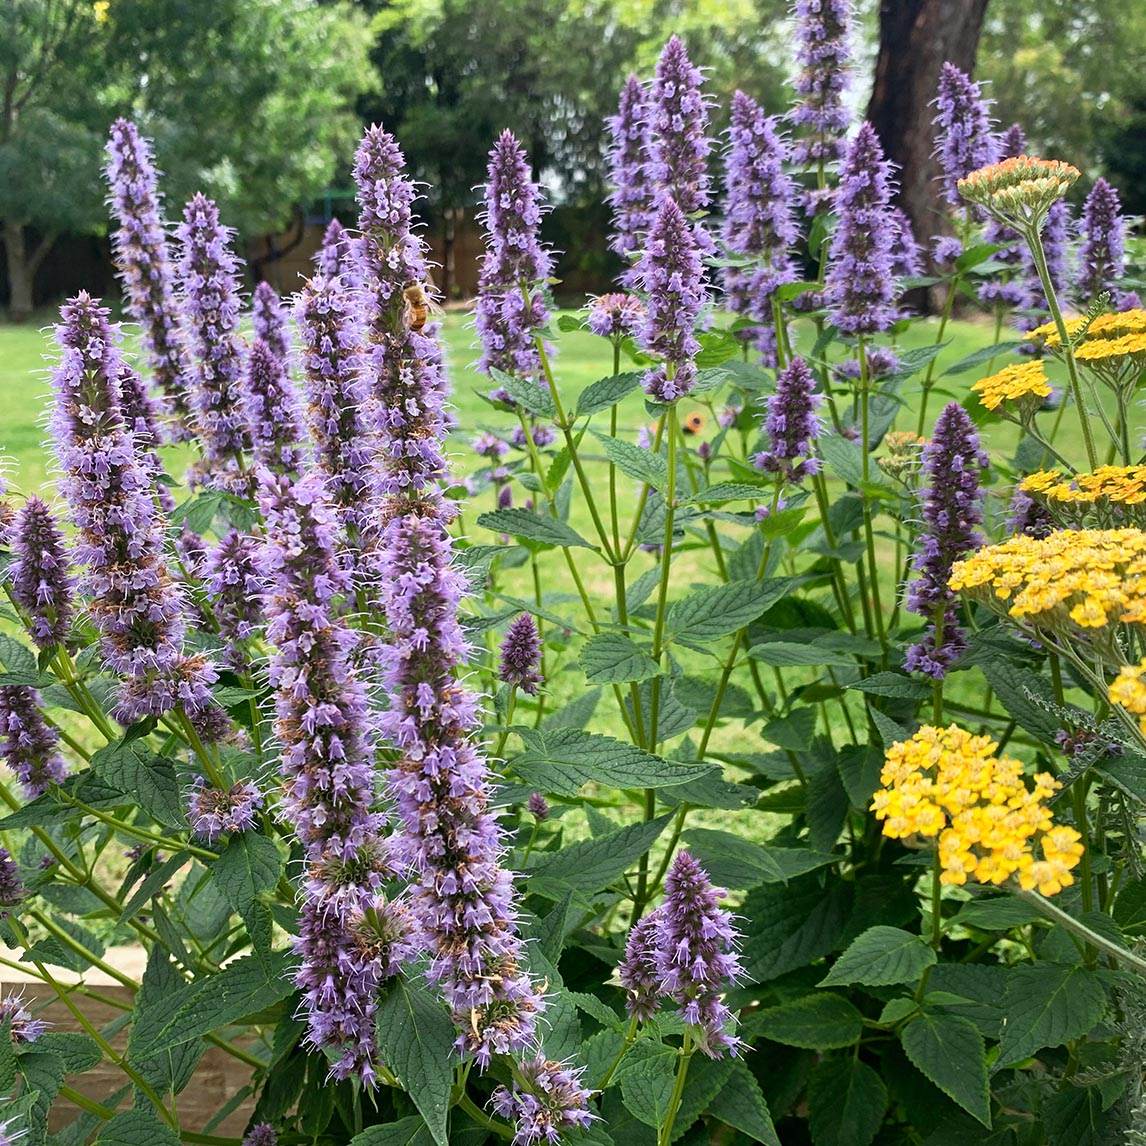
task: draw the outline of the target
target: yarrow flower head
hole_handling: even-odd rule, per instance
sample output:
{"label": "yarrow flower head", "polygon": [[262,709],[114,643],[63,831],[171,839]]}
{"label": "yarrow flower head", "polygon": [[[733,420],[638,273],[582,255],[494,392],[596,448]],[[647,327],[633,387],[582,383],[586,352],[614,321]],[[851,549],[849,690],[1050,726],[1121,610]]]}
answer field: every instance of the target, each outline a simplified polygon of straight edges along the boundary
{"label": "yarrow flower head", "polygon": [[261,337],[256,337],[250,348],[240,390],[242,411],[254,461],[277,472],[296,473],[304,469],[307,461],[301,408],[297,392],[286,373],[282,359]]}
{"label": "yarrow flower head", "polygon": [[203,777],[195,777],[192,790],[187,798],[188,818],[192,832],[211,844],[225,833],[241,833],[254,827],[264,800],[256,785],[249,781],[236,782],[228,792],[210,786]]}
{"label": "yarrow flower head", "polygon": [[962,205],[959,181],[972,172],[994,163],[997,157],[997,139],[993,132],[989,109],[991,102],[982,95],[981,86],[950,62],[945,62],[941,70],[936,104],[937,114],[932,122],[938,127],[936,152],[943,172],[944,189],[947,201],[954,208]]}
{"label": "yarrow flower head", "polygon": [[524,692],[535,695],[543,681],[538,669],[542,654],[542,647],[535,620],[530,613],[522,613],[511,622],[501,647],[500,679],[512,688],[519,688]]}
{"label": "yarrow flower head", "polygon": [[109,201],[119,225],[112,238],[117,268],[125,290],[126,311],[139,323],[154,380],[177,421],[175,437],[184,437],[189,410],[185,381],[187,365],[178,330],[178,318],[156,172],[150,146],[132,122],[121,118],[113,122],[107,147],[108,158],[105,173],[110,189]]}
{"label": "yarrow flower head", "polygon": [[1146,673],[1146,657],[1135,665],[1123,665],[1114,681],[1109,685],[1108,698],[1112,705],[1138,717],[1139,730],[1146,736],[1146,682],[1143,678]]}
{"label": "yarrow flower head", "polygon": [[989,410],[994,411],[1011,403],[1020,419],[1028,418],[1042,408],[1044,401],[1052,392],[1042,361],[1037,360],[1018,364],[1011,364],[994,374],[979,380],[972,385],[971,389],[980,396],[980,402]]}
{"label": "yarrow flower head", "polygon": [[511,1087],[498,1086],[491,1095],[491,1104],[495,1112],[515,1123],[513,1146],[527,1146],[538,1142],[557,1143],[568,1128],[590,1126],[597,1116],[590,1112],[587,1104],[593,1092],[583,1086],[584,1068],[573,1068],[566,1064],[549,1060],[540,1055],[519,1065],[520,1080],[515,1079]]}
{"label": "yarrow flower head", "polygon": [[1071,827],[1056,825],[1047,803],[1061,785],[1048,773],[1035,775],[1032,788],[1025,785],[1021,763],[1006,756],[996,756],[999,745],[986,736],[974,736],[954,724],[945,729],[925,725],[909,740],[889,747],[872,807],[886,837],[904,839],[914,836],[937,840],[942,884],[962,886],[969,878],[981,884],[999,885],[1014,877],[1022,888],[1052,896],[1073,883],[1072,871],[1083,854],[1080,834]]}
{"label": "yarrow flower head", "polygon": [[253,292],[251,317],[255,337],[263,342],[274,356],[286,368],[290,352],[290,337],[288,315],[283,303],[271,284],[265,281],[260,281]]}
{"label": "yarrow flower head", "polygon": [[12,596],[15,602],[28,615],[30,635],[40,649],[64,643],[70,626],[73,606],[73,585],[69,570],[70,563],[63,535],[49,506],[37,496],[31,494],[14,518],[10,536],[13,559],[8,571]]}
{"label": "yarrow flower head", "polygon": [[710,180],[706,166],[712,143],[707,134],[710,100],[702,93],[703,73],[689,59],[683,42],[674,34],[664,48],[658,61],[652,88],[651,113],[650,175],[658,198],[670,197],[687,216],[706,208],[710,201]]}
{"label": "yarrow flower head", "polygon": [[793,153],[793,161],[804,166],[832,165],[845,154],[845,135],[850,121],[843,99],[849,85],[850,34],[853,17],[851,0],[795,0],[792,11],[796,26],[796,54],[799,70],[794,80],[797,99],[789,115],[791,122],[800,129]]}
{"label": "yarrow flower head", "polygon": [[1125,272],[1124,245],[1128,223],[1121,213],[1121,203],[1116,189],[1102,177],[1095,181],[1084,205],[1081,224],[1082,241],[1078,253],[1078,278],[1076,296],[1083,305],[1088,304],[1104,291],[1117,292],[1116,284]]}
{"label": "yarrow flower head", "polygon": [[[637,76],[630,74],[622,90],[617,114],[607,120],[610,143],[608,154],[609,169],[613,189],[607,198],[613,209],[615,230],[609,241],[610,248],[627,261],[639,252],[652,218],[654,191],[649,169],[651,127],[648,89]],[[635,271],[630,265],[622,274],[621,283],[628,288],[635,285]]]}
{"label": "yarrow flower head", "polygon": [[771,448],[755,457],[757,467],[777,474],[786,483],[797,482],[819,471],[819,460],[812,456],[819,433],[818,412],[823,400],[815,391],[816,380],[803,358],[795,357],[789,366],[777,374],[776,393],[768,398],[764,427]]}
{"label": "yarrow flower head", "polygon": [[10,992],[5,996],[0,997],[0,1022],[8,1021],[11,1041],[17,1045],[32,1043],[44,1034],[49,1024],[43,1020],[33,1018],[22,996]]}
{"label": "yarrow flower head", "polygon": [[890,168],[874,129],[865,121],[848,150],[835,200],[839,223],[831,241],[824,291],[832,322],[846,334],[869,334],[888,329],[895,320],[894,301],[896,285],[892,273],[892,253],[896,229],[890,213],[891,182]]}
{"label": "yarrow flower head", "polygon": [[1146,466],[1101,466],[1092,472],[1081,472],[1068,476],[1051,471],[1040,471],[1027,477],[1020,483],[1019,491],[1034,499],[1051,519],[1068,526],[1097,526],[1107,528],[1127,525],[1146,526]]}
{"label": "yarrow flower head", "polygon": [[982,207],[992,218],[1018,229],[1041,228],[1052,205],[1064,197],[1080,175],[1079,170],[1061,161],[1021,156],[975,169],[957,181],[958,192],[964,200]]}
{"label": "yarrow flower head", "polygon": [[635,335],[642,323],[645,315],[644,305],[636,295],[623,293],[610,293],[592,299],[588,308],[587,325],[591,332],[602,337],[618,340]]}
{"label": "yarrow flower head", "polygon": [[0,686],[0,757],[20,783],[26,798],[34,799],[46,792],[51,784],[62,782],[67,772],[66,765],[58,750],[59,735],[43,718],[39,693],[32,687],[20,685]]}
{"label": "yarrow flower head", "polygon": [[918,576],[909,587],[906,606],[911,613],[928,619],[929,625],[925,637],[908,649],[904,665],[911,671],[920,671],[936,679],[943,679],[949,666],[968,646],[955,612],[956,596],[948,583],[954,563],[982,540],[976,528],[982,521],[983,494],[980,488],[981,471],[988,465],[973,423],[964,408],[953,402],[944,409],[936,423],[934,435],[923,451],[923,467],[929,484],[922,492],[922,527],[912,565]]}

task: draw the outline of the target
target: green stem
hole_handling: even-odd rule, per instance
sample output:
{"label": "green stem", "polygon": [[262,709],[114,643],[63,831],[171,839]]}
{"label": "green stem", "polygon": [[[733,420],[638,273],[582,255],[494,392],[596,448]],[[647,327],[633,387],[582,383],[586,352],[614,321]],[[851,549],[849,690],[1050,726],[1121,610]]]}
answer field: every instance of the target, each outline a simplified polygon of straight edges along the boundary
{"label": "green stem", "polygon": [[658,1136],[658,1146],[670,1146],[672,1139],[672,1132],[683,1094],[689,1065],[693,1052],[691,1032],[686,1028],[674,1087],[665,1119]]}
{"label": "green stem", "polygon": [[859,362],[860,360],[862,477],[865,488],[861,491],[866,549],[871,583],[872,606],[878,638],[883,652],[883,667],[887,668],[888,644],[879,589],[879,582],[870,499],[867,491],[870,475],[869,405],[871,379],[868,372],[865,340],[860,336],[858,342]]}
{"label": "green stem", "polygon": [[621,1047],[603,1077],[597,1084],[594,1089],[600,1092],[605,1090],[628,1051],[635,1042],[639,1023],[638,1016],[633,1016]]}
{"label": "green stem", "polygon": [[[936,355],[929,364],[922,383],[920,406],[916,436],[923,437],[926,425],[926,414],[930,391],[934,383],[933,378],[938,355]],[[942,341],[948,323],[951,317],[961,275],[958,271],[950,282],[948,291],[936,336],[933,345],[938,346]]]}
{"label": "green stem", "polygon": [[1146,978],[1146,959],[1094,931],[1034,890],[1013,889],[1014,894],[1033,906],[1045,917],[1062,926],[1091,946],[1141,977]]}

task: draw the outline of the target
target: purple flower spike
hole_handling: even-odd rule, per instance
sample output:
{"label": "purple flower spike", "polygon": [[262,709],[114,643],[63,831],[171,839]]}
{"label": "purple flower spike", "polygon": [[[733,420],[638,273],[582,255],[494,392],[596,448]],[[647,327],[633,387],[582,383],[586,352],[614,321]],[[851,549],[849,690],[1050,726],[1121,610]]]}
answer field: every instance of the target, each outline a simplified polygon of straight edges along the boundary
{"label": "purple flower spike", "polygon": [[532,182],[526,153],[512,134],[504,131],[490,153],[484,211],[480,218],[486,228],[486,249],[481,268],[475,323],[483,349],[478,369],[488,373],[492,367],[511,374],[532,375],[540,369],[540,355],[535,342],[535,331],[548,321],[550,311],[545,283],[552,274],[552,255],[538,237],[543,208],[539,188]]}
{"label": "purple flower spike", "polygon": [[242,1146],[278,1146],[278,1136],[271,1124],[267,1123],[259,1123],[252,1127],[251,1131],[243,1140]]}
{"label": "purple flower spike", "polygon": [[27,896],[27,891],[23,881],[19,867],[5,848],[0,847],[0,919],[6,918],[9,913],[8,909],[18,906]]}
{"label": "purple flower spike", "polygon": [[257,787],[249,781],[236,783],[227,793],[209,786],[202,777],[195,777],[193,789],[188,797],[188,819],[193,833],[211,844],[225,833],[241,833],[254,827],[264,800]]}
{"label": "purple flower spike", "polygon": [[905,212],[898,208],[892,208],[889,213],[893,234],[893,240],[891,250],[891,273],[895,278],[921,276],[924,268],[922,248],[916,241],[910,221]]}
{"label": "purple flower spike", "polygon": [[851,0],[796,0],[793,10],[796,27],[798,72],[794,82],[797,100],[790,114],[790,121],[801,130],[793,151],[793,162],[805,166],[832,165],[843,157],[849,117],[844,105],[844,95],[849,85],[850,31],[853,18]]}
{"label": "purple flower spike", "polygon": [[1082,305],[1087,305],[1103,291],[1111,291],[1113,307],[1120,308],[1121,299],[1115,283],[1125,272],[1124,249],[1125,237],[1128,225],[1121,213],[1121,206],[1117,190],[1101,176],[1095,183],[1084,205],[1081,226],[1082,241],[1078,253],[1079,262],[1076,295]]}
{"label": "purple flower spike", "polygon": [[239,462],[248,445],[239,401],[244,359],[237,332],[240,309],[239,290],[239,261],[229,247],[233,232],[220,224],[217,205],[199,193],[187,205],[177,233],[181,246],[178,275],[183,309],[183,332],[193,359],[188,368],[190,402],[202,440],[208,480],[225,487],[236,481]]}
{"label": "purple flower spike", "polygon": [[640,338],[641,348],[664,359],[662,364],[646,372],[644,383],[646,393],[657,402],[669,403],[689,392],[695,380],[695,366],[692,360],[701,347],[694,328],[701,310],[707,301],[705,273],[693,229],[675,201],[667,197],[661,201],[647,240],[646,249],[639,266],[641,279],[647,294],[647,312]]}
{"label": "purple flower spike", "polygon": [[70,626],[72,611],[73,586],[69,571],[70,562],[63,535],[48,504],[31,494],[17,515],[11,528],[12,561],[9,571],[13,599],[28,615],[30,633],[37,646],[42,649],[64,643]]}
{"label": "purple flower spike", "polygon": [[[10,993],[0,999],[0,1022],[8,1021],[11,1040],[17,1044],[27,1044],[35,1041],[44,1034],[49,1024],[45,1021],[33,1018],[21,995]],[[18,1136],[13,1136],[14,1143]]]}
{"label": "purple flower spike", "polygon": [[939,680],[967,646],[966,635],[959,626],[955,610],[957,595],[947,586],[953,563],[982,542],[976,527],[982,522],[983,493],[980,487],[980,474],[987,464],[973,421],[961,406],[953,402],[947,405],[937,420],[933,437],[925,447],[921,460],[928,484],[922,491],[922,528],[912,566],[919,576],[908,588],[906,607],[911,613],[929,619],[930,625],[922,640],[908,649],[904,662],[909,671],[918,671]]}
{"label": "purple flower spike", "polygon": [[892,255],[896,226],[890,214],[891,181],[890,168],[873,127],[865,121],[851,144],[843,167],[835,205],[840,220],[831,240],[824,296],[830,308],[830,319],[844,334],[871,334],[888,329],[894,321],[895,281],[892,274]]}
{"label": "purple flower spike", "polygon": [[338,277],[347,289],[355,289],[361,286],[361,273],[357,240],[351,236],[336,217],[327,226],[321,247],[314,257],[317,272],[327,280]]}
{"label": "purple flower spike", "polygon": [[511,1088],[499,1085],[491,1096],[491,1106],[502,1117],[513,1120],[517,1126],[512,1146],[530,1146],[536,1142],[557,1143],[568,1128],[590,1126],[597,1116],[589,1111],[587,1104],[593,1092],[582,1085],[583,1068],[572,1068],[566,1064],[547,1060],[541,1054],[519,1065],[520,1081],[515,1079]]}
{"label": "purple flower spike", "polygon": [[301,405],[296,391],[285,371],[282,360],[261,338],[256,337],[250,349],[240,391],[242,409],[254,459],[259,464],[280,473],[294,473],[303,470],[307,460],[307,452],[301,444],[304,439]]}
{"label": "purple flower spike", "polygon": [[533,792],[529,797],[527,805],[529,811],[534,817],[537,823],[541,823],[548,819],[550,812],[550,808],[548,802],[542,794],[538,792]]}
{"label": "purple flower spike", "polygon": [[290,351],[290,337],[288,316],[284,304],[270,283],[260,280],[253,293],[251,314],[255,338],[262,340],[277,360],[286,368]]}
{"label": "purple flower spike", "polygon": [[627,941],[625,956],[619,968],[620,981],[627,991],[626,1005],[630,1015],[643,1020],[650,1018],[657,1011],[662,993],[656,960],[658,935],[664,912],[662,907],[644,917],[632,927]]}
{"label": "purple flower spike", "polygon": [[784,483],[797,483],[819,471],[819,461],[813,455],[820,428],[818,414],[823,398],[815,392],[816,380],[803,358],[795,357],[787,368],[777,374],[776,393],[768,399],[764,429],[769,438],[770,449],[754,458],[756,465],[764,470],[778,474]]}
{"label": "purple flower spike", "polygon": [[265,586],[259,570],[258,557],[262,542],[250,534],[231,529],[206,555],[200,575],[205,584],[209,601],[221,635],[227,646],[226,663],[237,672],[246,673],[250,669],[247,643],[256,632],[263,619],[263,595]]}
{"label": "purple flower spike", "polygon": [[538,669],[541,661],[542,649],[536,623],[532,615],[528,613],[522,613],[510,624],[501,647],[500,679],[512,688],[519,688],[524,692],[535,695],[543,681]]}
{"label": "purple flower spike", "polygon": [[50,425],[63,474],[59,484],[77,532],[73,556],[84,571],[80,585],[89,600],[89,613],[100,634],[100,650],[110,669],[124,678],[114,716],[125,724],[181,706],[192,716],[211,707],[210,686],[216,678],[215,668],[200,657],[183,657],[182,646],[186,625],[181,597],[164,560],[164,527],[152,493],[152,475],[142,463],[122,414],[120,381],[125,367],[117,345],[118,332],[107,323],[107,311],[84,292],[64,305],[55,334],[61,357],[52,377],[57,401]]}
{"label": "purple flower spike", "polygon": [[120,118],[112,125],[107,150],[108,160],[104,171],[110,188],[109,202],[119,225],[112,238],[117,267],[124,289],[127,312],[141,326],[144,346],[154,379],[176,419],[175,437],[186,437],[186,424],[190,411],[185,384],[187,362],[180,340],[165,227],[161,216],[157,174],[148,142],[141,138],[133,122]]}
{"label": "purple flower spike", "polygon": [[1023,535],[1039,539],[1045,538],[1057,528],[1054,520],[1044,503],[1034,500],[1026,491],[1016,485],[1011,501],[1005,528],[1007,536]]}
{"label": "purple flower spike", "polygon": [[587,325],[591,332],[599,336],[617,340],[635,335],[642,324],[645,314],[644,305],[637,296],[623,293],[610,293],[592,299],[588,310]]}
{"label": "purple flower spike", "polygon": [[708,137],[708,111],[711,101],[702,94],[703,74],[689,59],[684,43],[674,34],[664,48],[657,64],[651,98],[651,121],[652,131],[649,169],[657,197],[670,197],[687,216],[706,208],[710,201],[710,182],[707,165],[712,142]]}
{"label": "purple flower spike", "polygon": [[936,103],[937,114],[933,121],[938,127],[936,152],[942,169],[945,195],[949,204],[957,208],[963,207],[963,202],[956,183],[971,172],[995,162],[997,158],[998,140],[993,132],[989,109],[992,102],[983,97],[980,86],[949,61],[942,66]]}
{"label": "purple flower spike", "polygon": [[135,446],[141,462],[151,475],[154,495],[160,508],[166,513],[171,513],[177,506],[169,488],[161,478],[165,476],[165,469],[156,448],[162,443],[159,411],[142,378],[136,370],[125,363],[120,376],[120,407],[127,428],[134,436]]}
{"label": "purple flower spike", "polygon": [[[617,114],[607,120],[610,142],[608,157],[613,190],[609,196],[616,230],[610,238],[609,247],[630,263],[640,250],[652,218],[654,191],[649,172],[651,132],[648,90],[636,75],[630,74],[622,90]],[[630,266],[622,273],[621,284],[631,289],[636,283],[635,268]]]}
{"label": "purple flower spike", "polygon": [[743,333],[751,336],[767,365],[776,365],[776,333],[773,321],[772,296],[778,286],[798,280],[798,272],[790,251],[800,233],[794,217],[795,185],[783,169],[788,147],[778,133],[778,119],[766,117],[762,109],[746,94],[738,90],[733,97],[727,163],[724,242],[730,254],[754,259],[752,266],[731,266],[724,268],[724,286],[730,310],[760,323]]}
{"label": "purple flower spike", "polygon": [[40,696],[32,686],[0,686],[0,757],[20,783],[27,798],[34,799],[45,792],[51,784],[62,782],[67,772],[66,766],[57,749],[58,737],[57,731],[46,723],[40,709]]}

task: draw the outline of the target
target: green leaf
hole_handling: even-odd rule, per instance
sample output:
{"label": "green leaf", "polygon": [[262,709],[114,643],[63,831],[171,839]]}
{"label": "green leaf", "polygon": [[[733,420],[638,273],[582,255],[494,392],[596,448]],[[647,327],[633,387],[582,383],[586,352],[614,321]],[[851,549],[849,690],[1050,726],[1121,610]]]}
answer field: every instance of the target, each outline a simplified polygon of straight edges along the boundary
{"label": "green leaf", "polygon": [[120,916],[121,923],[131,918],[163,888],[182,867],[191,861],[190,853],[182,849],[161,863],[154,866],[125,904]]}
{"label": "green leaf", "polygon": [[521,508],[490,510],[477,518],[477,524],[498,533],[507,533],[523,539],[545,545],[592,548],[589,542],[564,522],[552,517]]}
{"label": "green leaf", "polygon": [[727,481],[714,484],[687,499],[688,504],[718,504],[739,500],[763,500],[767,495],[767,490],[762,486],[741,482]]}
{"label": "green leaf", "polygon": [[602,632],[590,639],[583,647],[579,658],[579,662],[590,684],[610,684],[649,679],[659,674],[661,669],[657,662],[643,650],[630,638],[618,632]]}
{"label": "green leaf", "polygon": [[814,1050],[837,1049],[854,1045],[863,1032],[863,1016],[847,999],[834,993],[823,992],[799,997],[781,1005],[752,1013],[745,1025],[754,1037],[762,1037],[785,1045]]}
{"label": "green leaf", "polygon": [[736,1063],[732,1071],[731,1076],[708,1106],[708,1113],[723,1123],[747,1135],[751,1141],[769,1146],[780,1146],[766,1100],[754,1076],[743,1063]]}
{"label": "green leaf", "polygon": [[67,1074],[79,1074],[91,1069],[102,1061],[103,1054],[95,1040],[88,1035],[74,1032],[49,1031],[36,1040],[36,1050],[56,1055],[62,1060]]}
{"label": "green leaf", "polygon": [[586,893],[598,891],[610,884],[628,869],[656,840],[672,817],[671,813],[651,821],[634,824],[599,838],[570,845],[546,859],[527,874],[527,881],[540,878],[559,881]]}
{"label": "green leaf", "polygon": [[866,694],[901,699],[918,700],[927,699],[932,694],[930,685],[902,674],[888,671],[876,673],[848,687]]}
{"label": "green leaf", "polygon": [[96,1146],[181,1146],[181,1138],[162,1122],[153,1111],[142,1109],[131,1109],[116,1115],[102,1126],[96,1140]]}
{"label": "green leaf", "polygon": [[0,665],[10,674],[28,675],[32,684],[38,683],[41,675],[37,666],[35,654],[25,645],[6,634],[0,634]]}
{"label": "green leaf", "polygon": [[1128,883],[1119,893],[1115,901],[1112,914],[1115,921],[1124,932],[1129,935],[1141,934],[1146,928],[1146,879],[1140,878]]}
{"label": "green leaf", "polygon": [[955,268],[960,271],[967,271],[985,262],[1001,251],[1007,249],[1007,245],[999,243],[981,243],[970,246],[959,255],[955,262]]}
{"label": "green leaf", "polygon": [[542,722],[541,728],[545,731],[561,728],[584,728],[593,715],[601,694],[600,688],[593,688],[586,691],[564,706],[548,714]]}
{"label": "green leaf", "polygon": [[908,1022],[899,1034],[905,1052],[913,1064],[941,1090],[985,1126],[991,1127],[990,1101],[985,1043],[981,1034],[969,1020],[955,1015],[931,1013],[924,1011]]}
{"label": "green leaf", "polygon": [[814,667],[823,666],[849,668],[855,668],[855,660],[850,656],[833,652],[813,644],[800,643],[777,640],[754,645],[749,649],[749,656],[769,666],[786,667]]}
{"label": "green leaf", "polygon": [[834,948],[843,932],[850,912],[853,888],[831,875],[825,888],[819,876],[810,874],[783,884],[764,884],[749,893],[741,910],[746,922],[745,962],[747,975],[758,983],[766,982],[824,956]]}
{"label": "green leaf", "polygon": [[604,378],[587,386],[578,399],[576,411],[576,417],[588,416],[608,409],[640,386],[643,375],[638,371],[632,371]]}
{"label": "green leaf", "polygon": [[1055,735],[1060,726],[1057,718],[1034,698],[1040,699],[1046,704],[1055,705],[1051,683],[1030,669],[1019,667],[999,657],[993,657],[980,662],[980,667],[1004,708],[1024,729],[1040,739],[1053,743]]}
{"label": "green leaf", "polygon": [[97,777],[132,800],[158,822],[167,826],[185,829],[186,823],[178,781],[171,761],[157,755],[141,739],[128,742],[116,742],[98,750],[91,758],[91,768]]}
{"label": "green leaf", "polygon": [[425,988],[401,977],[391,988],[379,1008],[377,1018],[377,1034],[384,1061],[399,1080],[416,1106],[437,1146],[448,1146],[447,1124],[453,1075],[453,1045],[456,1035],[452,1020],[435,995]]}
{"label": "green leaf", "polygon": [[520,734],[526,746],[525,752],[513,760],[512,768],[522,779],[534,784],[544,791],[566,796],[576,796],[585,783],[596,782],[616,789],[669,787],[697,779],[714,770],[712,764],[690,764],[671,761],[611,737],[575,729],[543,730],[521,729]]}
{"label": "green leaf", "polygon": [[[849,485],[858,487],[863,484],[863,451],[861,445],[848,439],[829,434],[821,437],[818,444],[819,452],[835,474]],[[882,484],[881,472],[875,465],[869,466],[868,485]]]}
{"label": "green leaf", "polygon": [[941,377],[945,377],[958,375],[1002,356],[1008,355],[1021,347],[1031,345],[1023,340],[1006,340],[987,347],[983,347],[960,359],[943,371]]}
{"label": "green leaf", "polygon": [[423,1118],[414,1114],[397,1122],[373,1126],[356,1135],[350,1142],[350,1146],[431,1146],[434,1140]]}
{"label": "green leaf", "polygon": [[11,1018],[5,1018],[0,1024],[0,1094],[6,1095],[11,1093],[14,1089],[17,1077],[17,1063],[11,1035]]}
{"label": "green leaf", "polygon": [[536,416],[546,419],[555,418],[556,410],[552,395],[544,389],[531,377],[520,377],[506,373],[496,368],[490,368],[490,375],[497,385],[506,390],[515,403]]}
{"label": "green leaf", "polygon": [[594,435],[600,442],[608,458],[625,476],[647,484],[658,489],[663,489],[668,480],[668,468],[664,457],[651,449],[645,449],[630,442],[594,431]]}
{"label": "green leaf", "polygon": [[282,857],[273,840],[255,831],[246,831],[233,835],[216,861],[211,864],[211,877],[230,905],[238,914],[244,914],[261,894],[275,887],[282,871]]}
{"label": "green leaf", "polygon": [[719,886],[746,889],[768,882],[784,882],[821,867],[838,862],[839,857],[800,848],[780,848],[754,843],[732,833],[711,829],[692,829],[685,833],[685,838],[696,858]]}
{"label": "green leaf", "polygon": [[724,780],[716,769],[699,779],[661,791],[661,800],[667,803],[687,803],[698,807],[737,810],[753,806],[759,798],[759,790],[751,786],[734,783]]}
{"label": "green leaf", "polygon": [[640,1121],[655,1128],[663,1123],[672,1095],[678,1056],[671,1048],[645,1042],[637,1044],[623,1062],[618,1075],[625,1107]]}
{"label": "green leaf", "polygon": [[1106,1110],[1101,1088],[1097,1086],[1081,1087],[1069,1086],[1065,1089],[1047,1097],[1043,1106],[1043,1120],[1049,1146],[1104,1146],[1112,1140],[1108,1134],[1114,1113]]}
{"label": "green leaf", "polygon": [[680,641],[705,642],[734,633],[750,624],[792,589],[795,578],[736,581],[723,585],[701,589],[672,604],[668,610],[667,625],[669,637]]}
{"label": "green leaf", "polygon": [[830,1058],[820,1063],[811,1074],[808,1087],[808,1124],[814,1146],[868,1146],[878,1132],[888,1105],[887,1091],[879,1076],[871,1067],[855,1058]]}
{"label": "green leaf", "polygon": [[961,908],[955,917],[955,922],[976,927],[985,930],[1004,931],[1040,920],[1044,916],[1036,909],[1013,895],[995,895],[970,901]]}
{"label": "green leaf", "polygon": [[1083,967],[1044,963],[1017,967],[1009,975],[1003,1003],[1004,1022],[999,1043],[998,1066],[1007,1066],[1020,1062],[1045,1047],[1054,1047],[1087,1034],[1104,1016],[1107,1003],[1105,992],[1097,973]]}
{"label": "green leaf", "polygon": [[810,707],[797,707],[784,715],[768,721],[761,731],[761,738],[779,748],[795,751],[804,751],[810,748],[814,738],[818,715],[816,710]]}
{"label": "green leaf", "polygon": [[177,524],[182,521],[191,532],[201,535],[205,534],[211,527],[224,502],[224,495],[218,491],[208,491],[197,495],[181,505],[176,509],[173,520]]}
{"label": "green leaf", "polygon": [[857,984],[869,986],[878,986],[917,982],[925,969],[936,962],[936,952],[920,937],[894,927],[880,925],[868,929],[856,938],[842,954],[819,986]]}

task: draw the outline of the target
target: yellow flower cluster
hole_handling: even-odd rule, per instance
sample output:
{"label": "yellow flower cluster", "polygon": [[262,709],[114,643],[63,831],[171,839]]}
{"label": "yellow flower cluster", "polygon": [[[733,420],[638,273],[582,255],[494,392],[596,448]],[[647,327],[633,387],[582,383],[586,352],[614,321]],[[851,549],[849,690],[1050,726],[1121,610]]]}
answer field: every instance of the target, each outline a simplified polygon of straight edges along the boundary
{"label": "yellow flower cluster", "polygon": [[1022,480],[1019,488],[1039,500],[1043,500],[1056,518],[1078,523],[1090,518],[1103,525],[1146,524],[1146,466],[1102,466],[1091,472],[1078,473],[1072,477],[1052,471],[1040,471]]}
{"label": "yellow flower cluster", "polygon": [[980,205],[997,217],[1020,223],[1039,223],[1053,203],[1064,196],[1080,175],[1079,169],[1061,161],[1022,156],[1007,159],[972,172],[957,183],[960,195],[967,201]]}
{"label": "yellow flower cluster", "polygon": [[1119,675],[1110,685],[1108,696],[1111,703],[1127,710],[1139,718],[1139,727],[1146,737],[1146,683],[1142,680],[1146,672],[1146,659],[1143,659],[1138,665],[1124,665],[1121,669]]}
{"label": "yellow flower cluster", "polygon": [[966,559],[955,563],[948,584],[1004,614],[1028,622],[1040,630],[1098,630],[1119,622],[1146,624],[1146,532],[1133,528],[1110,530],[1059,530],[1042,539],[1019,535],[997,545],[983,547]]}
{"label": "yellow flower cluster", "polygon": [[1020,413],[1035,412],[1041,407],[1043,399],[1052,394],[1042,361],[1033,360],[1022,363],[1008,365],[998,372],[975,382],[971,389],[978,394],[983,405],[992,412],[1005,402],[1013,402],[1018,406]]}
{"label": "yellow flower cluster", "polygon": [[[1014,875],[1022,888],[1052,896],[1073,882],[1071,871],[1084,853],[1079,834],[1070,827],[1056,826],[1046,802],[1060,786],[1050,774],[1040,772],[1028,789],[1018,760],[996,754],[998,743],[952,725],[945,729],[925,725],[908,741],[893,744],[886,752],[879,790],[874,795],[872,809],[883,824],[883,834],[891,838],[921,837],[937,838],[942,884],[963,885],[970,878],[980,883],[1001,884]],[[1036,846],[1041,849],[1042,858],[1036,858]]]}
{"label": "yellow flower cluster", "polygon": [[[1113,386],[1120,386],[1131,380],[1135,380],[1146,366],[1146,309],[1132,309],[1124,312],[1099,315],[1087,327],[1085,318],[1069,319],[1065,324],[1069,339],[1075,339],[1085,326],[1085,335],[1074,351],[1075,358],[1087,364],[1104,381]],[[1029,332],[1025,337],[1042,341],[1045,346],[1053,351],[1061,351],[1061,339],[1054,323],[1046,323]]]}

